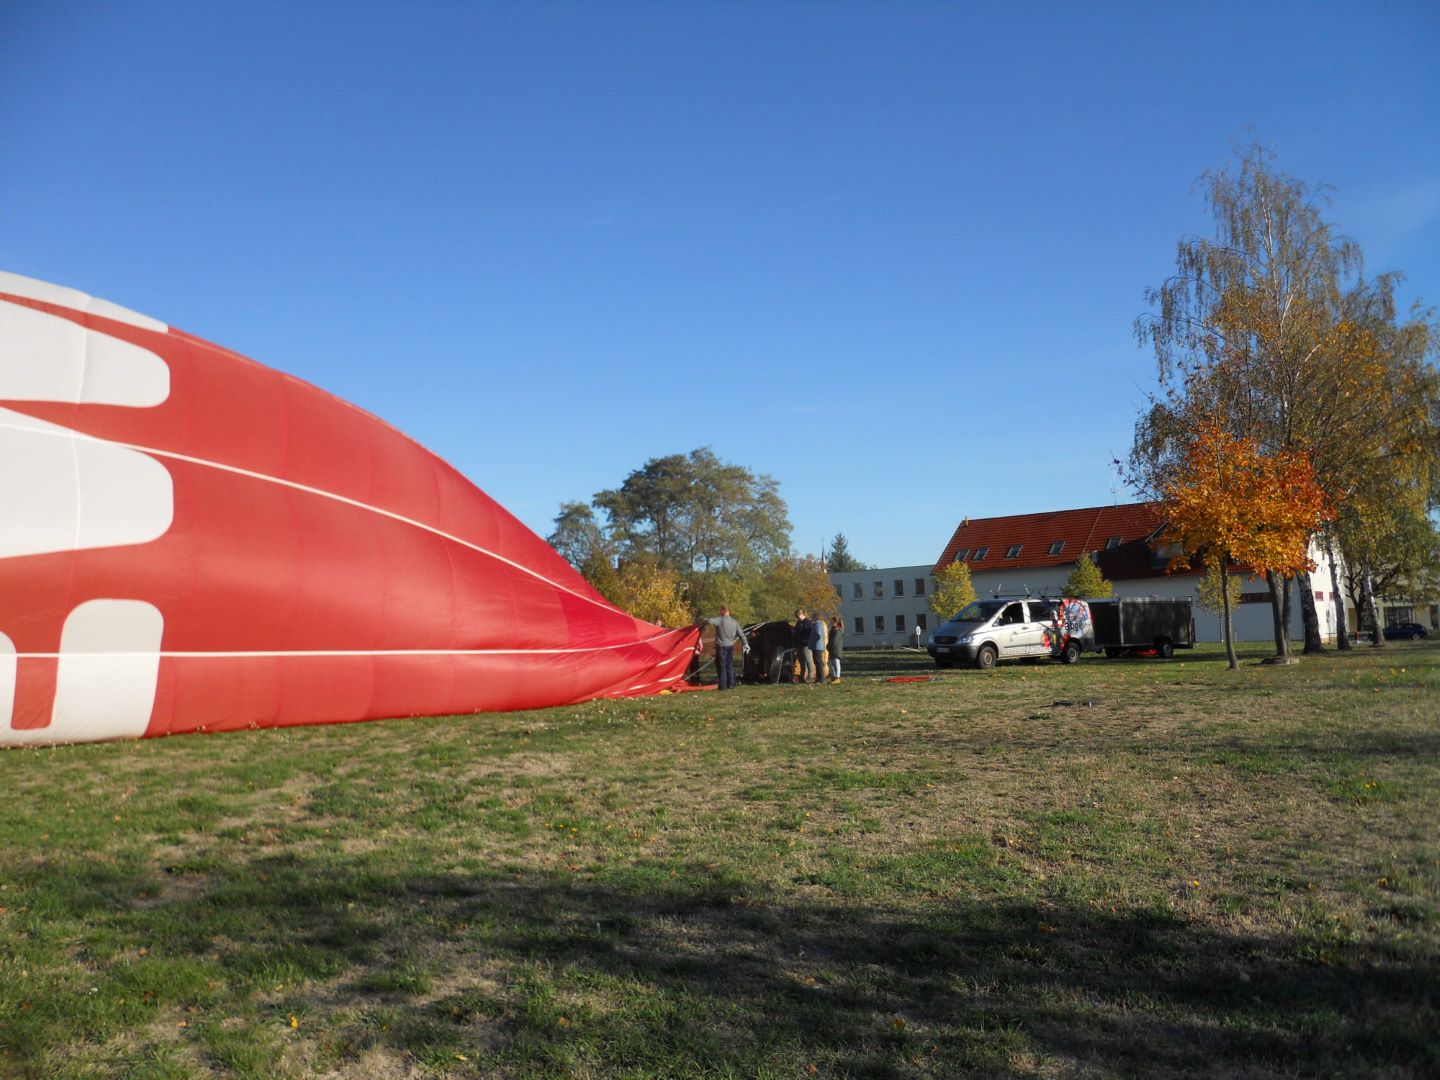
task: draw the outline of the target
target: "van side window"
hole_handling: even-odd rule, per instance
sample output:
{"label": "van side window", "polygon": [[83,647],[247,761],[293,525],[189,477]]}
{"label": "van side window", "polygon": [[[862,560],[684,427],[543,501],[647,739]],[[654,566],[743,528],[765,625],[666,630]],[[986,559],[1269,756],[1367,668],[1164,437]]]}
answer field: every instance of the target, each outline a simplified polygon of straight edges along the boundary
{"label": "van side window", "polygon": [[1054,621],[1056,617],[1052,606],[1048,603],[1028,602],[1030,621],[1035,622],[1050,623]]}
{"label": "van side window", "polygon": [[1014,603],[1007,606],[998,621],[998,625],[1008,625],[1024,623],[1024,615],[1022,605],[1018,603]]}

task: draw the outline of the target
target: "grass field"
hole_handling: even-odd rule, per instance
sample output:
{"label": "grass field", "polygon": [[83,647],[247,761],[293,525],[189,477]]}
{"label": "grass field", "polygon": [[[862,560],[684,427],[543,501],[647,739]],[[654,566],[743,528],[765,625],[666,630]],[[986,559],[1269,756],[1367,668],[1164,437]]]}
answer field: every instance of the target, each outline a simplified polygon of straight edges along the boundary
{"label": "grass field", "polygon": [[747,687],[545,711],[0,752],[0,1077],[935,1077],[965,1075],[1440,1075],[1440,645],[1423,642],[1260,668],[1258,646],[1232,674],[1217,646],[1163,661],[1086,661],[947,673],[931,682],[887,683],[885,677],[931,671],[917,653],[849,654],[845,681],[828,687]]}

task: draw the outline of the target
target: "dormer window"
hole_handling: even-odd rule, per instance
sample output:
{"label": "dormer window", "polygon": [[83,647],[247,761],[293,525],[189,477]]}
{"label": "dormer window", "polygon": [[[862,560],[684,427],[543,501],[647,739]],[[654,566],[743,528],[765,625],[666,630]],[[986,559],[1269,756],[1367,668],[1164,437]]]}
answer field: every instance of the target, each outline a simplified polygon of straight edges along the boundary
{"label": "dormer window", "polygon": [[988,546],[984,547],[976,548],[972,561],[982,561],[988,553]]}
{"label": "dormer window", "polygon": [[965,561],[969,553],[969,548],[962,548],[956,555],[953,561],[957,562],[961,562]]}
{"label": "dormer window", "polygon": [[1065,545],[1065,540],[1055,540],[1050,546],[1048,554],[1052,556],[1059,555],[1062,551]]}
{"label": "dormer window", "polygon": [[1012,544],[1007,551],[1006,558],[1017,558],[1022,550],[1022,544]]}
{"label": "dormer window", "polygon": [[1118,548],[1123,541],[1123,536],[1110,536],[1106,543],[1105,550],[1109,551]]}
{"label": "dormer window", "polygon": [[1173,560],[1178,559],[1183,553],[1183,544],[1176,542],[1168,542],[1155,545],[1152,549],[1152,565],[1158,567],[1167,565]]}

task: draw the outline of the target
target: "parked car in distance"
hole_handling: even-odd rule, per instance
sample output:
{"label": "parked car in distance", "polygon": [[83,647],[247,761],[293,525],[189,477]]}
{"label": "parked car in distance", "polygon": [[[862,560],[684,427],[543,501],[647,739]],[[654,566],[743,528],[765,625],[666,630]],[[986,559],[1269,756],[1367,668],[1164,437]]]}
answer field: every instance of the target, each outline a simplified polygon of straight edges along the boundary
{"label": "parked car in distance", "polygon": [[1428,629],[1419,623],[1399,623],[1383,628],[1383,636],[1387,640],[1428,638],[1429,634]]}
{"label": "parked car in distance", "polygon": [[1074,664],[1083,652],[1095,648],[1088,605],[1082,599],[1027,597],[979,599],[936,628],[927,641],[927,651],[939,668],[949,668],[963,662],[988,670],[1000,659],[1050,657]]}

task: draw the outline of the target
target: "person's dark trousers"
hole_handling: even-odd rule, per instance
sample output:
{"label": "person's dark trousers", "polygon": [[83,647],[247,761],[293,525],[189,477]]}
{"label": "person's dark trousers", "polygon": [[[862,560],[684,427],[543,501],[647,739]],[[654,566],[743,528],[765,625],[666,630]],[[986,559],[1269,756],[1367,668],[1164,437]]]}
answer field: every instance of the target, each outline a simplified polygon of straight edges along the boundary
{"label": "person's dark trousers", "polygon": [[716,657],[719,683],[718,690],[726,690],[735,688],[736,684],[733,666],[733,648],[725,648],[717,647]]}

